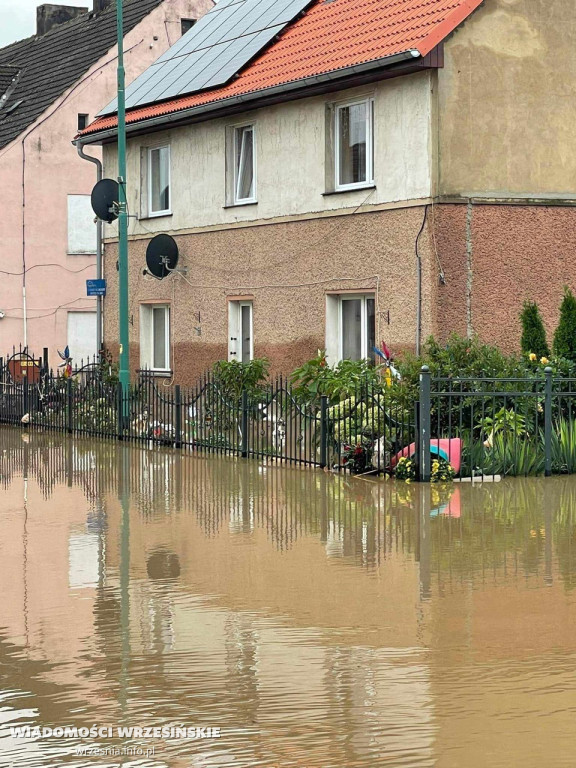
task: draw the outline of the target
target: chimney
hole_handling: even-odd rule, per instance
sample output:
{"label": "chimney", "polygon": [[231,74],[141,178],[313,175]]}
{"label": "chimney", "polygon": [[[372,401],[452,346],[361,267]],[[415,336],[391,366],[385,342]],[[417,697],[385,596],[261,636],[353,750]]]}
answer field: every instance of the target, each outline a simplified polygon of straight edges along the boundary
{"label": "chimney", "polygon": [[100,12],[104,10],[112,4],[112,0],[93,0],[93,12],[96,13]]}
{"label": "chimney", "polygon": [[36,36],[42,36],[55,26],[65,23],[78,16],[87,13],[89,9],[85,7],[76,7],[52,4],[44,4],[37,7],[37,12],[36,16],[37,24]]}

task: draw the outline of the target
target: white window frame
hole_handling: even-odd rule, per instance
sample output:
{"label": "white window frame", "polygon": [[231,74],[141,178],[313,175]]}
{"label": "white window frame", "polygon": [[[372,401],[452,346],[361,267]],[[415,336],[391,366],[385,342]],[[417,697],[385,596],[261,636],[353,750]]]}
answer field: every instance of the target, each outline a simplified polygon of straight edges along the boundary
{"label": "white window frame", "polygon": [[[171,171],[171,148],[169,144],[147,147],[147,196],[148,202],[147,209],[147,214],[149,218],[172,215],[172,194]],[[165,148],[168,152],[168,179],[169,201],[169,208],[156,211],[153,210],[152,181],[152,153],[156,151],[160,151]]]}
{"label": "white window frame", "polygon": [[343,360],[343,348],[344,344],[343,331],[343,301],[350,300],[361,300],[361,345],[364,359],[372,359],[371,351],[368,346],[367,301],[377,299],[374,290],[365,292],[332,294],[326,294],[326,347],[328,364],[334,365]]}
{"label": "white window frame", "polygon": [[[252,204],[257,202],[257,160],[256,127],[255,123],[246,123],[233,126],[233,160],[234,178],[233,199],[235,205],[239,205]],[[252,132],[253,152],[252,171],[253,169],[253,195],[248,198],[239,198],[239,190],[240,177],[239,170],[242,164],[238,162],[238,154],[243,150],[238,146],[240,133],[245,128],[250,128]]]}
{"label": "white window frame", "polygon": [[[140,346],[141,368],[149,370],[153,372],[171,372],[171,355],[170,332],[171,319],[170,304],[166,303],[153,303],[142,303],[140,306]],[[154,367],[154,310],[164,310],[166,319],[165,326],[165,367]]]}
{"label": "white window frame", "polygon": [[[334,160],[335,178],[335,189],[338,191],[359,189],[374,186],[374,98],[370,97],[342,103],[335,105],[334,116],[335,114],[334,134],[335,138],[334,145],[335,156]],[[340,132],[340,115],[342,110],[363,104],[367,105],[366,132],[366,180],[364,181],[347,184],[340,183],[340,143],[341,139]]]}
{"label": "white window frame", "polygon": [[254,317],[253,300],[248,299],[242,300],[231,300],[228,302],[229,306],[228,338],[228,358],[230,361],[235,360],[242,362],[242,308],[246,306],[250,308],[250,361],[254,360]]}

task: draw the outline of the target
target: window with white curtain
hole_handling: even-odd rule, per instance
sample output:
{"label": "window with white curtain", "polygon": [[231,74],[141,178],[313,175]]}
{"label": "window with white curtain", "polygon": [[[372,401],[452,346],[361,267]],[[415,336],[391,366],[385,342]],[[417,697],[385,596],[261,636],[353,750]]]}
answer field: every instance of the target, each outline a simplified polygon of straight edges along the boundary
{"label": "window with white curtain", "polygon": [[327,295],[326,347],[329,363],[333,364],[342,360],[349,360],[374,359],[374,348],[376,344],[375,297],[373,293],[353,295],[349,294]]}
{"label": "window with white curtain", "polygon": [[255,152],[255,129],[253,125],[236,126],[234,133],[234,203],[256,202],[256,175]]}
{"label": "window with white curtain", "polygon": [[141,304],[140,330],[141,367],[154,371],[170,371],[170,309],[168,305],[158,304]]}
{"label": "window with white curtain", "polygon": [[171,213],[171,199],[170,186],[171,182],[170,161],[170,146],[164,146],[162,147],[153,147],[148,150],[148,215],[152,216],[165,215]]}
{"label": "window with white curtain", "polygon": [[361,101],[338,106],[335,111],[335,156],[336,189],[353,189],[373,184],[373,99],[366,99]]}

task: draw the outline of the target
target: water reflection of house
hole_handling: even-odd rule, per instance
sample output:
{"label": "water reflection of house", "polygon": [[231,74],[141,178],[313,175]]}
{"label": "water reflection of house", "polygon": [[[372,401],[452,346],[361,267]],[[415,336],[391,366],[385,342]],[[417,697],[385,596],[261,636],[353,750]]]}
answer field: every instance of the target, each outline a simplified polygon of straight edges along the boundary
{"label": "water reflection of house", "polygon": [[[421,507],[427,511],[427,486],[370,485],[318,473],[212,458],[182,457],[174,452],[92,444],[71,454],[67,442],[32,434],[26,446],[15,431],[6,440],[0,469],[12,468],[0,501],[0,518],[5,534],[0,545],[0,577],[12,585],[0,608],[0,664],[13,670],[4,676],[12,691],[21,685],[35,694],[42,723],[76,708],[92,721],[120,713],[124,700],[134,722],[197,721],[222,725],[226,735],[220,743],[195,745],[193,755],[180,744],[163,745],[171,765],[221,762],[233,752],[247,766],[258,762],[372,766],[401,759],[416,765],[483,766],[487,755],[498,755],[509,764],[544,765],[570,734],[574,601],[570,587],[574,564],[564,553],[575,534],[567,514],[576,496],[571,480],[546,481],[546,508],[542,481],[507,482],[486,488],[460,487],[462,516],[419,519]],[[92,466],[106,523],[94,526],[95,499],[78,468]],[[118,493],[126,467],[133,491],[129,513],[123,511]],[[81,556],[90,561],[94,533],[100,538],[97,585]],[[43,457],[49,445],[57,483],[46,493]],[[15,454],[30,467],[26,506],[22,474],[7,454]],[[340,548],[328,548],[328,531],[339,530]],[[535,712],[550,711],[545,729]],[[510,740],[520,722],[522,742]],[[249,508],[249,525],[238,524]],[[122,535],[129,517],[130,537]]]}

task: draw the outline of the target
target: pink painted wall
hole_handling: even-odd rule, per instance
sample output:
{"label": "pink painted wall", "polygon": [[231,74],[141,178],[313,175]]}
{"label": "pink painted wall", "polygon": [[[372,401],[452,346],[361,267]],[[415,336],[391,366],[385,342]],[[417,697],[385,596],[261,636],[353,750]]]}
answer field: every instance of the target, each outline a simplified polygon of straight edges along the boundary
{"label": "pink painted wall", "polygon": [[[67,344],[67,311],[96,310],[95,299],[87,299],[85,281],[96,276],[95,256],[68,255],[67,195],[89,194],[96,181],[96,166],[81,159],[71,142],[76,132],[78,113],[88,113],[90,119],[114,97],[116,86],[116,46],[85,74],[79,73],[80,79],[13,143],[0,150],[0,307],[5,316],[0,322],[0,356],[4,356],[12,347],[24,344],[24,332],[22,284],[23,249],[26,257],[27,339],[29,350],[36,355],[41,355],[43,347],[48,347],[52,366],[59,362],[56,350]],[[125,63],[127,84],[134,79],[180,37],[180,18],[198,18],[213,5],[212,0],[166,0],[125,37]],[[92,148],[86,152],[100,156],[100,148]],[[23,166],[25,186],[25,198],[23,206]]]}

